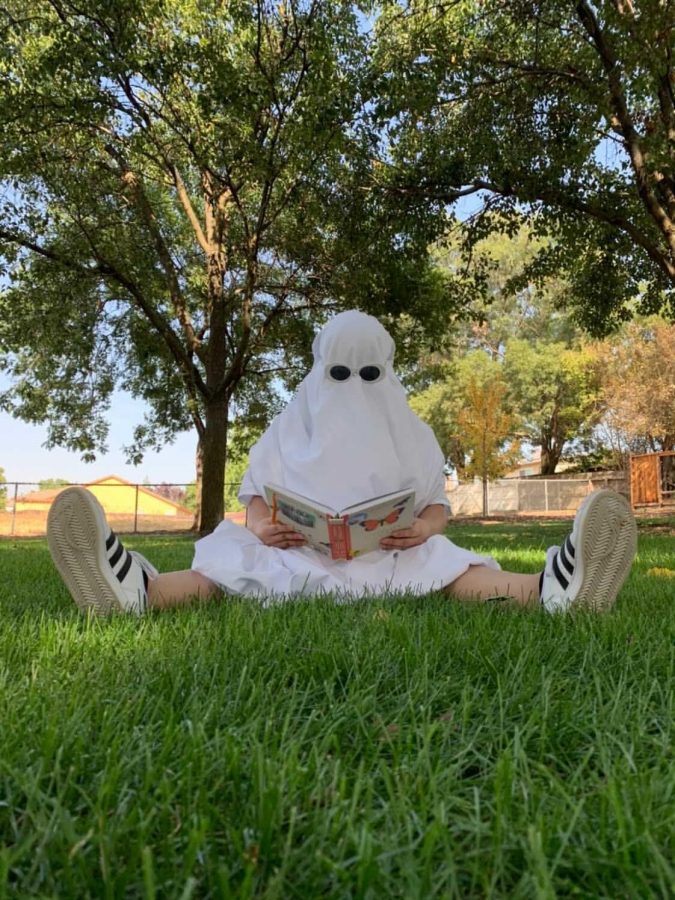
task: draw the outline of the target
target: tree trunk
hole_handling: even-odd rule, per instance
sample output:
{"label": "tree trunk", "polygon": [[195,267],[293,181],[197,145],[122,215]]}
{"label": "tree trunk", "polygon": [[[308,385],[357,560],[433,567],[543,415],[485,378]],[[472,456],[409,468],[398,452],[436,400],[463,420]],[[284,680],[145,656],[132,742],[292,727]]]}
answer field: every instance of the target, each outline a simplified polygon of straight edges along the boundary
{"label": "tree trunk", "polygon": [[200,438],[202,466],[202,480],[199,505],[200,511],[199,534],[211,533],[224,518],[224,484],[227,449],[228,410],[231,392],[225,385],[228,363],[227,317],[224,289],[224,278],[227,267],[226,244],[225,240],[228,227],[228,205],[229,193],[219,188],[210,172],[203,171],[202,176],[205,232],[208,303],[208,343],[206,348],[205,367],[204,428]]}
{"label": "tree trunk", "polygon": [[559,462],[561,449],[551,445],[544,438],[541,443],[540,475],[553,475]]}
{"label": "tree trunk", "polygon": [[202,438],[199,436],[195,458],[195,504],[193,526],[193,530],[199,530],[201,519],[201,501],[203,481],[203,455]]}
{"label": "tree trunk", "polygon": [[541,462],[540,475],[552,475],[554,474],[562,452],[564,441],[559,439],[559,399],[556,399],[555,404],[546,428],[541,435]]}
{"label": "tree trunk", "polygon": [[200,535],[209,534],[222,521],[224,512],[224,489],[227,449],[228,399],[218,399],[207,403],[205,413],[205,430],[200,444],[202,461],[202,478],[199,494],[198,507],[200,511],[200,518],[198,528]]}
{"label": "tree trunk", "polygon": [[482,441],[482,485],[483,517],[488,517],[488,482],[489,476],[487,458],[487,430],[483,428]]}

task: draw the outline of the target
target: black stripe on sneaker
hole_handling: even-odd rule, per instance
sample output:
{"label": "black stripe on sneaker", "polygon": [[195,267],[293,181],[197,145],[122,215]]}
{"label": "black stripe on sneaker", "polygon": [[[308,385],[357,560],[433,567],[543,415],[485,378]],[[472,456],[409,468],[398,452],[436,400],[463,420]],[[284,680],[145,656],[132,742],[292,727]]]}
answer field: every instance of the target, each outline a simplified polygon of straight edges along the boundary
{"label": "black stripe on sneaker", "polygon": [[565,542],[559,551],[558,558],[564,566],[567,573],[570,577],[573,575],[574,567],[574,562],[568,558],[568,555],[566,547],[568,542]]}
{"label": "black stripe on sneaker", "polygon": [[148,575],[144,568],[142,568],[142,573],[144,588],[147,597],[149,579]]}
{"label": "black stripe on sneaker", "polygon": [[555,575],[558,581],[563,588],[564,589],[568,589],[569,581],[563,574],[558,563],[558,555],[557,553],[552,562],[552,568]]}
{"label": "black stripe on sneaker", "polygon": [[109,563],[113,569],[121,557],[124,550],[123,546],[119,540],[117,546],[113,554],[109,558]]}
{"label": "black stripe on sneaker", "polygon": [[116,576],[121,584],[126,576],[131,566],[133,559],[129,553],[126,551],[126,557],[124,562],[120,569],[116,574]]}
{"label": "black stripe on sneaker", "polygon": [[571,535],[568,535],[564,543],[564,546],[568,555],[573,559],[575,558],[575,549],[571,541]]}
{"label": "black stripe on sneaker", "polygon": [[106,551],[110,551],[110,550],[115,542],[116,538],[115,532],[111,530],[110,534],[106,541]]}

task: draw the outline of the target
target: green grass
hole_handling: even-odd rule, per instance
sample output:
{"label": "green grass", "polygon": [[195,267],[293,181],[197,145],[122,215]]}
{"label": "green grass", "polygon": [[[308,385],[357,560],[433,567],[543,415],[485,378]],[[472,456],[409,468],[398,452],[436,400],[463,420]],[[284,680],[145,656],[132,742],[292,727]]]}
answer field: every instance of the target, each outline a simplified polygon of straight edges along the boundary
{"label": "green grass", "polygon": [[[79,616],[51,565],[44,541],[0,542],[0,897],[294,898],[671,897],[675,894],[675,765],[673,757],[675,660],[675,579],[646,574],[654,566],[675,569],[674,534],[647,529],[641,533],[639,559],[613,613],[551,617],[537,611],[453,603],[441,596],[334,605],[326,601],[292,603],[267,610],[237,599],[133,620],[87,621]],[[453,528],[455,541],[495,555],[504,567],[539,569],[547,546],[565,535],[564,523]],[[187,538],[129,539],[164,570],[189,566],[193,546]]]}

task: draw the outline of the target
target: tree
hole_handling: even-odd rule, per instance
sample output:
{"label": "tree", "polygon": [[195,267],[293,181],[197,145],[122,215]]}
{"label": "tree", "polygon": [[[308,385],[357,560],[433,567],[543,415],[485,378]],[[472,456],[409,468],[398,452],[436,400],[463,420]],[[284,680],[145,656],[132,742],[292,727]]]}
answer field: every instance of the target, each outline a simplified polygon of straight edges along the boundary
{"label": "tree", "polygon": [[515,419],[507,410],[506,403],[507,386],[502,377],[499,365],[492,361],[486,367],[483,355],[478,350],[476,356],[470,354],[464,362],[475,370],[465,384],[464,403],[457,420],[458,429],[463,435],[468,450],[469,460],[466,470],[467,475],[480,477],[483,487],[483,515],[488,515],[488,481],[502,475],[509,466],[515,464],[520,452],[519,442],[514,439]]}
{"label": "tree", "polygon": [[463,401],[463,394],[456,377],[456,367],[445,366],[445,377],[409,397],[409,404],[418,416],[432,428],[446,460],[457,472],[459,479],[466,477],[467,455],[466,445],[458,429],[457,424]]}
{"label": "tree", "polygon": [[492,229],[511,233],[526,216],[538,234],[550,237],[530,265],[526,276],[531,279],[565,271],[570,285],[569,301],[586,327],[604,334],[636,311],[675,310],[675,69],[673,63],[675,7],[660,0],[607,0],[601,3],[521,0],[464,0],[447,4],[418,0],[405,5],[390,4],[379,21],[375,63],[382,87],[376,112],[389,137],[371,183],[373,191],[393,194],[422,214],[437,219],[443,206],[472,195],[480,208],[463,223],[466,255]]}
{"label": "tree", "polygon": [[471,310],[472,315],[457,325],[457,349],[462,352],[478,348],[483,349],[496,359],[503,356],[508,339],[520,338],[532,343],[562,342],[569,347],[582,338],[582,332],[565,307],[571,290],[564,279],[553,277],[531,281],[527,275],[533,261],[548,243],[537,237],[525,225],[513,234],[492,233],[474,245],[470,260],[463,260],[461,241],[456,235],[450,238],[451,260],[447,252],[435,257],[437,264],[445,268],[449,266],[462,267],[465,277],[473,278],[475,283],[482,279],[484,291],[478,292]]}
{"label": "tree", "polygon": [[[542,474],[553,474],[565,447],[586,436],[594,423],[599,406],[598,385],[592,364],[592,351],[583,345],[583,334],[563,308],[569,292],[568,284],[563,279],[550,277],[538,284],[527,282],[522,275],[545,243],[522,227],[514,236],[493,234],[476,245],[469,265],[464,268],[465,278],[482,272],[489,302],[476,307],[472,319],[456,325],[453,352],[450,359],[456,361],[479,348],[502,365],[501,376],[507,386],[506,402],[518,425],[519,436],[541,448]],[[447,421],[456,422],[461,404],[458,396],[451,396],[440,384],[424,396],[430,408],[430,423],[443,436]],[[453,242],[436,256],[439,265],[448,268],[462,265],[457,243]],[[457,444],[461,437],[442,437],[449,457],[461,473],[463,467],[456,459],[465,453]],[[456,377],[456,367],[445,361],[451,367],[447,377]]]}
{"label": "tree", "polygon": [[106,445],[108,407],[115,386],[147,400],[151,410],[128,451],[133,462],[190,427],[197,431],[197,506],[200,531],[210,531],[222,517],[228,424],[231,417],[269,417],[278,405],[280,385],[290,391],[306,371],[314,325],[341,305],[359,305],[395,316],[408,307],[423,322],[438,300],[437,285],[417,260],[425,249],[423,240],[398,241],[394,222],[369,229],[377,210],[354,191],[371,140],[358,117],[364,101],[365,39],[351,4],[318,0],[221,4],[216,0],[157,3],[97,0],[78,8],[66,0],[7,0],[0,13],[0,168],[4,193],[0,206],[0,253],[12,284],[0,294],[0,364],[12,377],[14,386],[0,397],[1,405],[29,421],[49,421],[49,443],[79,449],[87,460]]}
{"label": "tree", "polygon": [[[309,68],[323,78],[332,67],[324,37],[331,24],[317,9],[273,15],[265,6],[231,8],[229,15],[217,16],[215,6],[187,4],[162,17],[150,3],[135,9],[94,3],[84,13],[59,2],[37,2],[6,13],[6,44],[3,167],[14,187],[1,233],[16,283],[5,295],[5,307],[26,311],[12,317],[4,345],[13,351],[14,409],[31,419],[51,418],[51,441],[74,444],[89,454],[102,445],[107,428],[103,416],[115,381],[152,402],[151,420],[137,429],[135,450],[159,445],[191,420],[199,435],[199,465],[210,488],[202,496],[202,528],[214,526],[222,505],[228,408],[246,371],[259,363],[281,315],[302,316],[314,299],[302,267],[283,258],[284,242],[296,228],[289,203],[317,162],[302,152],[298,119],[304,115],[314,126],[319,114],[313,93],[320,89]],[[330,143],[339,132],[346,97],[337,90],[336,116],[321,110],[329,125],[316,136]],[[63,324],[69,332],[64,351],[46,363],[40,359],[52,333],[62,342]],[[41,352],[25,344],[37,323]],[[305,214],[311,222],[311,199]]]}
{"label": "tree", "polygon": [[502,475],[519,458],[520,446],[516,438],[517,422],[507,406],[507,386],[502,376],[502,366],[481,349],[469,353],[460,361],[446,379],[411,398],[411,406],[435,431],[442,448],[457,470],[459,476],[464,478],[479,477],[483,485],[483,514],[488,514],[488,481]]}
{"label": "tree", "polygon": [[0,510],[4,510],[6,508],[7,492],[7,488],[2,486],[6,484],[4,468],[0,467]]}
{"label": "tree", "polygon": [[651,317],[625,325],[620,334],[598,345],[598,370],[602,383],[603,426],[614,436],[623,452],[647,452],[675,450],[675,325],[657,317]]}
{"label": "tree", "polygon": [[66,486],[71,483],[67,479],[57,478],[50,478],[48,479],[44,479],[39,482],[39,490],[47,490],[54,489],[60,487]]}
{"label": "tree", "polygon": [[153,492],[179,505],[185,505],[186,497],[186,489],[178,485],[163,482],[159,484],[150,486]]}
{"label": "tree", "polygon": [[541,449],[541,475],[554,474],[567,443],[588,436],[596,423],[599,408],[597,379],[593,353],[587,348],[572,348],[562,343],[529,342],[513,338],[507,342],[504,358],[503,376],[507,385],[511,408],[517,411],[521,422],[522,436]]}

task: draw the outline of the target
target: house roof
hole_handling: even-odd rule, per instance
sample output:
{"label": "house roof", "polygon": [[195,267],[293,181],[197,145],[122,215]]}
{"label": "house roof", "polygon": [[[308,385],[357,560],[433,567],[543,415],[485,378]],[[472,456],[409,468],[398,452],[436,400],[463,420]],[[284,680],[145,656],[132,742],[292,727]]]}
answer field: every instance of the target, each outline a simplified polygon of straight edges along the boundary
{"label": "house roof", "polygon": [[[112,474],[84,484],[84,487],[100,486],[105,487],[107,483],[113,482],[136,489],[141,493],[145,494],[168,505],[185,514],[190,514],[192,510],[144,486],[133,483],[117,475]],[[69,485],[65,485],[61,487],[33,492],[16,497],[18,502],[27,502],[49,506],[60,492]]]}
{"label": "house roof", "polygon": [[56,496],[64,489],[65,485],[63,487],[36,491],[30,493],[17,496],[17,502],[43,503],[50,506]]}
{"label": "house roof", "polygon": [[160,500],[182,512],[189,514],[191,511],[185,507],[142,485],[131,482],[117,475],[112,474],[87,483],[83,486],[88,487],[97,485],[102,486],[111,481],[115,481],[122,485],[128,486],[134,488],[138,488],[139,493],[143,493],[155,499]]}

